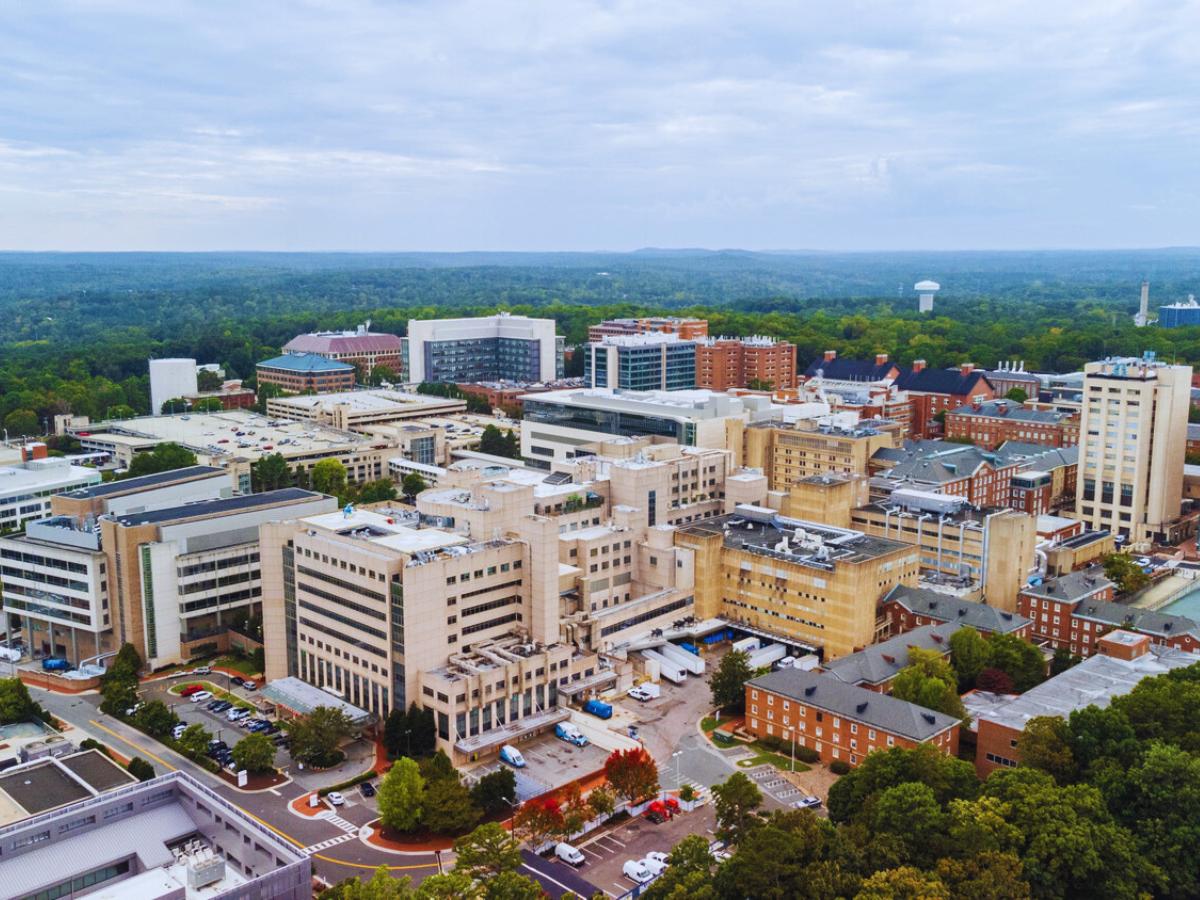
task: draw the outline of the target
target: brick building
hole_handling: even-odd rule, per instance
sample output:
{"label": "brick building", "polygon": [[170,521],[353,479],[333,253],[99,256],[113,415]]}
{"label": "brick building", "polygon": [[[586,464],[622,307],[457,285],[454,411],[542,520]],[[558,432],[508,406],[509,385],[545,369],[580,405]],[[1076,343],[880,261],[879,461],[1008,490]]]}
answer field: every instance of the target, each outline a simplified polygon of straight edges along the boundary
{"label": "brick building", "polygon": [[894,588],[882,601],[882,610],[890,625],[890,630],[895,635],[905,634],[923,626],[956,623],[960,626],[971,626],[984,635],[999,633],[1012,634],[1023,639],[1030,639],[1032,622],[1025,616],[1002,610],[988,604],[970,601],[932,590],[901,585]]}
{"label": "brick building", "polygon": [[928,369],[923,360],[915,360],[911,369],[901,372],[895,380],[896,387],[907,392],[912,403],[912,436],[919,438],[940,436],[945,430],[937,417],[941,413],[992,400],[996,397],[995,389],[984,374],[967,362],[957,369]]}
{"label": "brick building", "polygon": [[607,320],[589,327],[588,342],[598,342],[609,336],[615,336],[648,333],[663,333],[676,334],[683,340],[693,340],[708,337],[708,320],[673,317],[648,317]]}
{"label": "brick building", "polygon": [[914,704],[838,681],[825,675],[793,669],[784,669],[746,682],[746,730],[758,737],[775,737],[816,751],[825,765],[838,759],[856,767],[870,752],[897,747],[911,748],[926,742],[947,755],[957,755],[960,723],[958,719]]}
{"label": "brick building", "polygon": [[971,505],[983,508],[1007,507],[1011,503],[1011,479],[1022,467],[1021,462],[990,453],[972,445],[926,440],[905,442],[904,448],[875,450],[871,460],[871,470],[895,487],[907,487],[965,498]]}
{"label": "brick building", "polygon": [[285,354],[315,354],[328,359],[358,366],[364,377],[368,377],[376,366],[385,366],[397,379],[401,376],[403,364],[402,355],[403,340],[394,334],[370,333],[368,321],[353,331],[309,333],[295,337],[282,348]]}
{"label": "brick building", "polygon": [[1007,441],[1018,441],[1054,447],[1075,446],[1079,439],[1079,414],[1050,409],[1036,409],[1011,400],[999,399],[970,405],[949,411],[945,419],[945,433],[948,438],[966,439],[985,449],[992,449]]}
{"label": "brick building", "polygon": [[913,648],[935,652],[946,658],[950,653],[950,638],[963,624],[958,622],[944,622],[924,625],[864,648],[854,653],[823,665],[824,673],[836,680],[880,693],[890,693],[892,681],[910,662],[909,653]]}
{"label": "brick building", "polygon": [[355,368],[349,364],[328,359],[317,354],[287,354],[258,363],[257,368],[258,385],[274,384],[287,393],[302,393],[309,391],[316,393],[328,393],[352,389],[355,384]]}
{"label": "brick building", "polygon": [[740,339],[723,337],[698,341],[696,349],[696,386],[719,391],[748,387],[753,383],[768,384],[774,389],[790,389],[797,385],[796,360],[796,346],[788,342],[761,336]]}

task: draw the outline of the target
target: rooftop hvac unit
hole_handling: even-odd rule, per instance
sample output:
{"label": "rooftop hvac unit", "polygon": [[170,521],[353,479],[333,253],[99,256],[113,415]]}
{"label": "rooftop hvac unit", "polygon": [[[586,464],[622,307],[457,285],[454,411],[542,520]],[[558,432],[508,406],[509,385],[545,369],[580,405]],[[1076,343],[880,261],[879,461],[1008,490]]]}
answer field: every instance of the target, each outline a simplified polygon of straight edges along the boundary
{"label": "rooftop hvac unit", "polygon": [[225,860],[208,848],[201,848],[189,854],[187,861],[187,878],[189,890],[198,891],[205,887],[221,881],[225,876]]}

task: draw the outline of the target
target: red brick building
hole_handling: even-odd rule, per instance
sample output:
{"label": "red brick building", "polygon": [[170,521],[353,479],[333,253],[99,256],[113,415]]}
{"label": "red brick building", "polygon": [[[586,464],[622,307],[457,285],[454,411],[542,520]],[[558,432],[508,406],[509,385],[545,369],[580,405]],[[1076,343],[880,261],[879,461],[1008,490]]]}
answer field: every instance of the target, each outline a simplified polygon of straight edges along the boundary
{"label": "red brick building", "polygon": [[695,340],[708,337],[708,321],[704,319],[697,319],[673,317],[650,317],[607,320],[589,327],[588,342],[601,342],[607,336],[615,336],[655,332],[677,334],[681,340]]}
{"label": "red brick building", "polygon": [[870,466],[871,472],[891,481],[895,487],[907,487],[965,498],[971,505],[983,508],[1006,507],[1011,503],[1011,479],[1024,467],[1018,460],[1008,460],[971,445],[926,440],[908,443],[900,450],[880,450],[873,455]]}
{"label": "red brick building", "polygon": [[309,333],[295,337],[282,348],[285,353],[296,354],[314,354],[332,360],[358,366],[364,378],[370,375],[376,366],[385,366],[399,379],[403,369],[402,339],[396,335],[369,332],[369,322],[354,331]]}
{"label": "red brick building", "polygon": [[1034,409],[1013,401],[1001,399],[965,406],[948,412],[945,419],[946,438],[966,439],[985,449],[993,449],[1008,440],[1054,447],[1076,446],[1079,435],[1079,414],[1047,409]]}
{"label": "red brick building", "polygon": [[960,723],[956,718],[889,696],[844,683],[828,676],[794,669],[782,669],[750,681],[745,686],[746,730],[757,737],[771,737],[815,750],[826,765],[839,760],[856,767],[870,752],[897,747],[911,748],[926,742],[947,755],[957,755]]}
{"label": "red brick building", "polygon": [[881,605],[892,635],[901,635],[926,626],[956,623],[960,626],[970,626],[985,635],[997,633],[1012,634],[1026,640],[1030,639],[1032,623],[1026,616],[1004,611],[985,603],[970,601],[927,589],[899,585],[891,590],[884,598]]}
{"label": "red brick building", "polygon": [[355,382],[355,368],[347,363],[330,360],[315,354],[287,354],[258,363],[256,370],[259,385],[270,384],[278,386],[283,392],[299,394],[308,391],[315,393],[328,393],[353,389]]}
{"label": "red brick building", "polygon": [[937,417],[943,411],[947,412],[976,403],[981,403],[995,399],[995,389],[982,372],[976,370],[973,364],[967,363],[956,369],[929,369],[923,360],[915,360],[911,369],[901,372],[895,380],[896,387],[908,393],[912,403],[912,436],[919,438],[942,436],[944,429]]}
{"label": "red brick building", "polygon": [[796,346],[788,342],[757,336],[743,339],[721,337],[696,342],[696,387],[719,391],[747,387],[753,382],[769,383],[772,389],[786,390],[797,385],[796,358]]}

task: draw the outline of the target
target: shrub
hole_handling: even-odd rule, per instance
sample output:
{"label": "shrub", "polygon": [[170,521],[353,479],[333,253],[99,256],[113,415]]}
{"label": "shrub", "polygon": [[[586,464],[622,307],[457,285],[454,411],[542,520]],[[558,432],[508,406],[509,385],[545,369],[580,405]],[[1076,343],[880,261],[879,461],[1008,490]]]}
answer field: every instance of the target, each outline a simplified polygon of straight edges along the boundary
{"label": "shrub", "polygon": [[152,765],[147,761],[139,757],[134,757],[128,764],[126,768],[130,773],[140,781],[147,781],[155,778],[155,773]]}
{"label": "shrub", "polygon": [[796,758],[806,763],[815,763],[820,761],[820,754],[815,750],[809,747],[803,746],[796,746]]}
{"label": "shrub", "polygon": [[831,762],[829,767],[831,772],[839,776],[848,774],[850,772],[851,768],[848,762],[839,759]]}
{"label": "shrub", "polygon": [[338,792],[352,788],[363,783],[374,779],[376,776],[375,770],[369,770],[344,781],[321,788],[317,792],[319,796],[323,797],[327,796],[330,792]]}

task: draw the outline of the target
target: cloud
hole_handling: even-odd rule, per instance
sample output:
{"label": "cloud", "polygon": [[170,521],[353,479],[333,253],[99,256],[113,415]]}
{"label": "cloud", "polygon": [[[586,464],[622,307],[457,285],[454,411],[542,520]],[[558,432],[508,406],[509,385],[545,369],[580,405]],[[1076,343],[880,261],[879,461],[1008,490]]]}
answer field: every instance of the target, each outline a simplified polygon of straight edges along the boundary
{"label": "cloud", "polygon": [[1021,0],[919,0],[902,5],[854,0],[842,5],[611,0],[518,3],[477,0],[265,0],[256,4],[47,1],[8,9],[0,45],[0,246],[20,248],[554,249],[680,245],[843,248],[1179,244],[1190,241],[1199,73],[1190,42],[1200,25],[1200,7],[1157,0],[1101,0],[1100,5]]}

